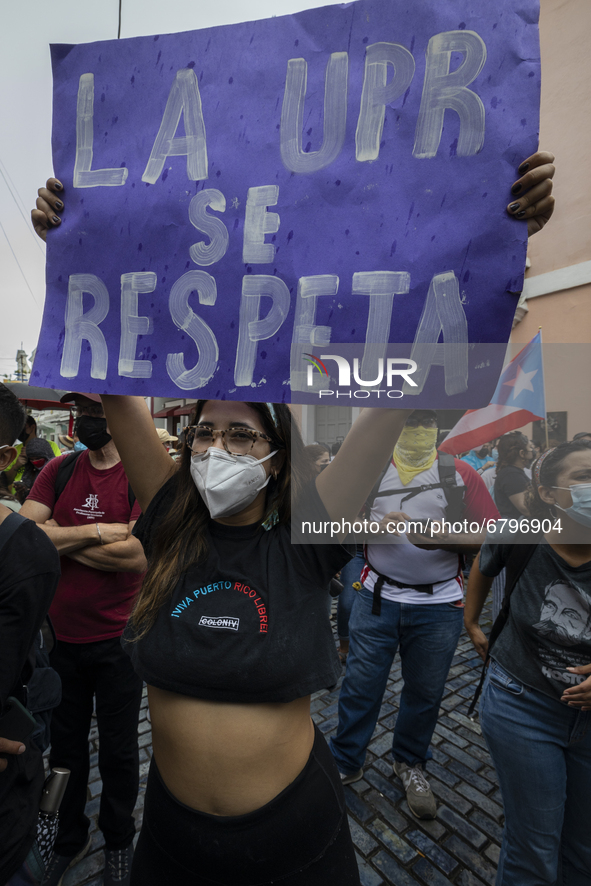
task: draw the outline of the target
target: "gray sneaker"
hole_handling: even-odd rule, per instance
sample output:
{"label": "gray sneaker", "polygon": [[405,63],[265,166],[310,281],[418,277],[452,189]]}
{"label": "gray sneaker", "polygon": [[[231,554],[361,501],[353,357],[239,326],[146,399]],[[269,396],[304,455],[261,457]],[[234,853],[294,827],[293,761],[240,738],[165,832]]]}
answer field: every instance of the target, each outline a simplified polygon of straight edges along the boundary
{"label": "gray sneaker", "polygon": [[55,852],[53,852],[47,865],[42,883],[42,886],[60,886],[66,872],[73,867],[86,856],[91,846],[91,838],[89,836],[85,845],[75,856],[62,856]]}
{"label": "gray sneaker", "polygon": [[436,802],[427,780],[420,765],[411,767],[402,762],[394,761],[393,766],[394,772],[402,781],[406,794],[408,805],[412,813],[419,819],[434,819],[436,815]]}
{"label": "gray sneaker", "polygon": [[351,784],[358,781],[362,779],[363,775],[363,770],[362,768],[357,771],[353,773],[349,774],[345,774],[340,771],[340,776],[341,782],[343,786]]}

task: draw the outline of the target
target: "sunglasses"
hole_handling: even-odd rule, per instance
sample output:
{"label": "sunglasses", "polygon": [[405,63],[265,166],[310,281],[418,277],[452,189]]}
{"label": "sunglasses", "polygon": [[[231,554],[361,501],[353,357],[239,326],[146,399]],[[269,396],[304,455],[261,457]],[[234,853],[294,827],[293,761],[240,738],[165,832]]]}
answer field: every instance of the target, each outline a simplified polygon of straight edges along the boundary
{"label": "sunglasses", "polygon": [[416,418],[410,418],[406,420],[405,425],[407,427],[414,429],[421,426],[427,429],[437,428],[437,419],[432,417],[425,417],[420,419]]}

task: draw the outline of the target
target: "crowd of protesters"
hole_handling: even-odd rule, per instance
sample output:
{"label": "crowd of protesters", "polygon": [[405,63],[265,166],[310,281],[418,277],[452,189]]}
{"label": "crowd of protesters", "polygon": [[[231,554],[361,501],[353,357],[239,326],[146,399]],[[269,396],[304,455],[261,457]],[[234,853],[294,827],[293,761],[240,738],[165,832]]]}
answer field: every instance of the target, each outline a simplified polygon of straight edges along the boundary
{"label": "crowd of protesters", "polygon": [[[499,864],[498,884],[552,883],[558,866],[576,882],[587,883],[591,865],[585,820],[591,764],[587,720],[591,706],[591,511],[591,435],[580,433],[573,441],[537,452],[524,433],[515,430],[456,459],[439,452],[435,411],[398,412],[398,437],[377,480],[359,496],[372,520],[381,523],[461,517],[479,522],[520,516],[563,519],[570,542],[553,529],[520,546],[510,537],[397,534],[396,544],[324,547],[322,568],[313,585],[338,572],[343,586],[337,612],[340,660],[346,667],[339,699],[337,732],[330,744],[341,786],[360,780],[394,655],[400,652],[404,682],[392,742],[393,772],[402,781],[411,813],[422,820],[436,817],[436,804],[425,769],[447,675],[463,622],[480,656],[488,661],[489,645],[477,622],[492,583],[510,564],[515,548],[528,552],[512,593],[504,630],[492,652],[481,700],[481,723],[500,780],[507,822]],[[139,780],[137,730],[142,679],[148,682],[156,742],[162,749],[151,771],[144,828],[134,861],[136,882],[172,882],[204,852],[203,841],[186,851],[188,835],[197,824],[221,849],[209,857],[210,872],[225,864],[229,883],[247,849],[236,831],[216,828],[227,816],[260,837],[272,826],[247,807],[266,801],[248,785],[224,789],[221,807],[194,766],[189,772],[173,733],[187,717],[202,716],[214,700],[240,706],[247,688],[208,688],[205,702],[175,709],[167,697],[186,685],[188,660],[177,658],[185,676],[180,681],[158,652],[161,643],[187,649],[188,636],[161,623],[153,602],[168,568],[173,615],[190,585],[217,577],[215,558],[203,579],[192,578],[198,538],[182,532],[187,491],[171,458],[179,439],[154,426],[141,401],[106,397],[109,425],[99,396],[74,392],[61,399],[75,404],[77,451],[72,437],[59,438],[68,454],[46,457],[20,511],[27,533],[36,532],[41,563],[46,549],[60,553],[61,575],[49,613],[58,638],[50,663],[61,679],[62,700],[53,713],[49,765],[72,771],[63,801],[60,830],[42,883],[55,886],[90,848],[85,807],[89,766],[88,733],[95,704],[100,738],[99,768],[102,781],[99,822],[105,841],[105,884],[131,882],[135,805]],[[183,435],[180,468],[192,477],[191,493],[219,517],[231,517],[244,501],[236,473],[222,495],[208,486],[208,471],[194,472],[191,454],[209,453],[222,461],[239,449],[254,453],[261,480],[255,487],[261,513],[246,505],[248,523],[226,520],[209,542],[228,570],[258,586],[286,543],[281,534],[260,553],[239,527],[280,514],[279,475],[288,458],[294,476],[323,478],[334,460],[326,446],[295,444],[289,416],[263,404],[224,404],[222,411],[198,402],[192,425]],[[309,865],[307,883],[319,882],[335,870],[343,882],[357,882],[349,834],[340,807],[317,799],[325,836],[308,844],[316,852],[324,839],[323,864],[292,853],[292,866]],[[47,592],[24,620],[20,656],[9,646],[13,661],[0,703],[6,708],[10,687],[27,663],[23,654],[46,614],[59,572],[44,569]],[[311,688],[337,681],[338,672],[330,659],[303,667],[304,654],[295,662]],[[302,723],[294,689],[279,689],[259,675],[257,697],[292,704],[296,734]],[[284,811],[268,804],[286,830],[308,791],[305,778]],[[134,436],[142,437],[150,484],[146,493],[134,452]],[[31,769],[26,784],[37,791],[44,768],[24,739]],[[181,860],[177,869],[153,838],[164,829]],[[311,757],[325,774],[330,766],[317,733],[312,736]],[[271,759],[277,784],[295,784],[285,759]],[[3,436],[35,444],[35,424],[29,421],[18,434],[10,426]],[[3,471],[16,465],[20,445],[1,444]],[[304,734],[289,750],[297,769],[309,749]],[[201,695],[204,666],[213,649],[206,643],[205,657],[190,668]],[[27,849],[34,822],[24,816],[20,838]],[[463,609],[465,558],[475,554]],[[335,493],[329,486],[314,507],[330,509]],[[172,551],[182,571],[176,589],[168,560]],[[285,865],[285,845],[267,865]],[[9,389],[3,388],[3,404],[16,411]],[[136,536],[132,534],[141,506],[146,515]],[[284,607],[297,631],[298,616],[284,600]],[[200,762],[210,771],[212,748]],[[492,468],[496,478],[487,487],[483,478]],[[4,799],[14,803],[15,779]],[[254,674],[260,652],[250,649]],[[0,748],[10,755],[14,743],[3,741]],[[119,437],[125,464],[111,435]],[[121,646],[135,598],[138,602]],[[39,563],[29,563],[38,582]],[[141,497],[136,502],[128,474]],[[149,576],[137,597],[146,568]],[[235,729],[245,726],[237,713]],[[271,739],[277,725],[267,724]]]}
{"label": "crowd of protesters", "polygon": [[[0,884],[34,884],[40,856],[34,821],[43,774],[40,748],[23,727],[36,640],[48,613],[57,637],[50,662],[61,683],[61,701],[53,711],[49,765],[71,771],[62,805],[59,831],[43,874],[43,886],[57,886],[90,846],[85,805],[89,766],[88,737],[93,709],[97,718],[102,789],[98,824],[105,838],[105,886],[281,883],[285,886],[359,885],[342,786],[360,779],[393,658],[400,652],[404,685],[392,741],[393,775],[402,781],[410,810],[418,818],[433,819],[437,809],[425,770],[445,682],[463,622],[481,658],[490,661],[480,703],[482,725],[499,777],[507,816],[497,886],[535,886],[558,881],[591,885],[591,844],[587,837],[591,772],[591,448],[587,434],[539,454],[521,432],[511,432],[456,459],[437,451],[437,414],[429,410],[363,410],[342,444],[305,446],[287,405],[199,400],[181,441],[156,427],[142,398],[72,392],[61,398],[76,407],[75,435],[60,440],[70,454],[61,455],[40,439],[9,389],[0,388],[0,460],[6,500],[21,495],[20,515],[0,503],[0,536],[4,567],[0,584],[0,753]],[[343,538],[318,546],[298,536],[298,511],[323,519],[354,519],[363,509],[392,536],[391,543],[356,547]],[[385,528],[406,521],[474,520],[489,527],[503,517],[535,517],[544,529],[519,544],[493,533],[402,532]],[[143,681],[148,685],[154,751],[146,791],[143,825],[134,855],[134,810],[139,776],[137,725]],[[519,168],[536,199],[520,211],[536,232],[551,214],[552,155],[536,154]],[[338,727],[329,747],[310,719],[309,695],[336,683],[345,663]],[[64,186],[52,178],[40,193],[33,220],[40,235],[59,222]],[[492,579],[506,569],[505,605],[488,641],[477,623]],[[327,587],[337,573],[343,586],[338,617],[340,661],[326,613]],[[465,561],[474,557],[464,608]],[[2,723],[14,725],[16,712],[16,735],[2,735]]]}

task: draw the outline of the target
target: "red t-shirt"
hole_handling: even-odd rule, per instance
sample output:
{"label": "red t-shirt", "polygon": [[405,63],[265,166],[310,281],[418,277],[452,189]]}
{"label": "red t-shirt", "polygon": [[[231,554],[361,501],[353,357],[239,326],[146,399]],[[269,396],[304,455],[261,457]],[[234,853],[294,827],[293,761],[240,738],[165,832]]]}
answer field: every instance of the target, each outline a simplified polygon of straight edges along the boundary
{"label": "red t-shirt", "polygon": [[[62,574],[50,611],[58,639],[64,642],[75,643],[95,642],[120,636],[129,617],[134,598],[144,577],[135,573],[102,571],[79,563],[65,555],[60,558]],[[50,460],[38,476],[28,498],[50,508],[53,517],[60,526],[84,525],[89,522],[102,523],[128,523],[137,519],[141,512],[137,502],[130,508],[128,494],[128,482],[121,462],[109,469],[99,470],[92,467],[87,450],[76,461],[72,475],[56,503],[55,484],[58,467],[68,455]]]}

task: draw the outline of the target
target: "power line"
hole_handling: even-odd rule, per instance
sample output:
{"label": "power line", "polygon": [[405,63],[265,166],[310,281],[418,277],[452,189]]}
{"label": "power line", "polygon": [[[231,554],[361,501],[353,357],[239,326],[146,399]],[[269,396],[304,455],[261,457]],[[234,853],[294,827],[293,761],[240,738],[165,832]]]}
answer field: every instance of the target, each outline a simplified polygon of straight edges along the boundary
{"label": "power line", "polygon": [[[24,221],[27,228],[31,233],[35,241],[37,246],[44,256],[44,251],[37,236],[32,229],[30,221],[25,215],[22,208],[21,209],[22,200],[11,179],[4,163],[0,160],[0,166],[6,170],[6,176],[0,168],[0,173]],[[18,201],[10,185],[12,184],[21,202]]]}
{"label": "power line", "polygon": [[23,278],[30,292],[33,299],[39,308],[41,309],[41,306],[37,300],[29,283],[14,251],[4,227],[0,220],[0,227],[4,235],[15,260]]}

